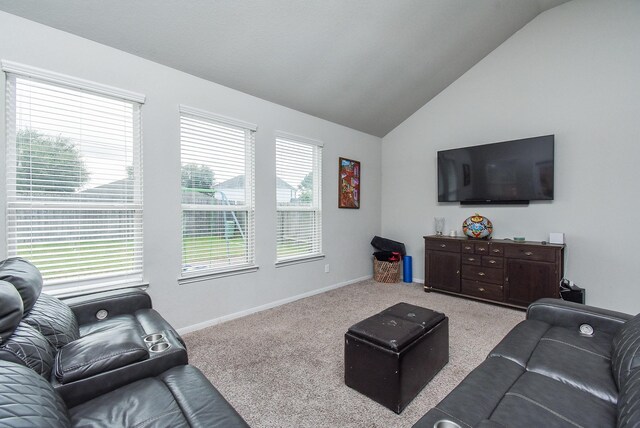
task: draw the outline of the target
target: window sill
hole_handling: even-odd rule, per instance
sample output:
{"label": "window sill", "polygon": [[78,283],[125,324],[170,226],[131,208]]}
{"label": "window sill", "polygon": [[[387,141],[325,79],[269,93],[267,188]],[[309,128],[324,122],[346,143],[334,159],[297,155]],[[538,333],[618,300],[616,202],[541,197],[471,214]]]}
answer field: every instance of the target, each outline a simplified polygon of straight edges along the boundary
{"label": "window sill", "polygon": [[196,273],[186,274],[178,279],[178,284],[180,285],[187,284],[219,278],[244,274],[254,272],[258,270],[260,266],[244,266],[246,267],[231,268],[231,269],[216,271],[205,271],[200,273]]}
{"label": "window sill", "polygon": [[322,254],[317,254],[319,255],[315,255],[303,257],[289,259],[278,261],[275,264],[276,268],[284,267],[297,264],[311,262],[324,259],[326,255]]}
{"label": "window sill", "polygon": [[149,286],[149,282],[141,282],[125,282],[93,284],[76,286],[60,287],[44,287],[42,292],[60,299],[61,298],[67,298],[79,296],[101,292],[117,290],[129,288],[137,288],[141,290],[146,290]]}

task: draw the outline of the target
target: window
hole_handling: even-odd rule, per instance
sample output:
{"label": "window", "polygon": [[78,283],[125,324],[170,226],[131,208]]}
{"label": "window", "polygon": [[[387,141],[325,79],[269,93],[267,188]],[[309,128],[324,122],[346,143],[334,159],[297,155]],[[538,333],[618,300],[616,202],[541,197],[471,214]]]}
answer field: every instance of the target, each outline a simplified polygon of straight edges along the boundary
{"label": "window", "polygon": [[255,269],[254,206],[254,134],[257,126],[186,107],[180,106],[181,135],[182,239],[182,277]]}
{"label": "window", "polygon": [[321,143],[280,133],[276,137],[276,178],[277,212],[277,262],[285,262],[322,255],[321,204],[321,160],[322,148]]}
{"label": "window", "polygon": [[95,283],[99,277],[105,280],[100,283],[142,281],[142,187],[140,109],[144,96],[24,66],[3,62],[3,68],[7,75],[7,250],[8,255],[24,257],[36,265],[42,273],[47,286],[63,283]]}

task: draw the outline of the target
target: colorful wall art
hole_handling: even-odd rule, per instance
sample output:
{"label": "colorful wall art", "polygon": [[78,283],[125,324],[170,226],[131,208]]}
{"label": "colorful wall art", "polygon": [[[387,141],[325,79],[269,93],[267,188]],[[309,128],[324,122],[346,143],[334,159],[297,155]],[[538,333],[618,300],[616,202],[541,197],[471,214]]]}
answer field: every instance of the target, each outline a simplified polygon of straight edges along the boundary
{"label": "colorful wall art", "polygon": [[360,162],[340,157],[339,159],[338,196],[338,204],[339,208],[349,208],[356,209],[360,208]]}

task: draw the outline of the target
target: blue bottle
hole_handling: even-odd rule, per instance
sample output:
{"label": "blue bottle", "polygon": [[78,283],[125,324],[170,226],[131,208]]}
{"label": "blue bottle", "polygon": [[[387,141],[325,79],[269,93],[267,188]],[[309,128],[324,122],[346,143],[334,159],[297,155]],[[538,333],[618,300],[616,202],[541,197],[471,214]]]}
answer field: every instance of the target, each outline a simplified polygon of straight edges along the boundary
{"label": "blue bottle", "polygon": [[412,257],[410,256],[406,256],[406,254],[403,258],[403,281],[406,283],[412,283]]}

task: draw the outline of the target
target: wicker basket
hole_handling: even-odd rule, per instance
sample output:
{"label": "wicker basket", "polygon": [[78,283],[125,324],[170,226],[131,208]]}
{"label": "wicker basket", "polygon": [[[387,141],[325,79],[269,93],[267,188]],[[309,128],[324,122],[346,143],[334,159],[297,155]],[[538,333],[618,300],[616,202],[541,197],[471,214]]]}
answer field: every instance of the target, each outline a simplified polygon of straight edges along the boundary
{"label": "wicker basket", "polygon": [[374,280],[378,282],[389,283],[394,283],[399,282],[400,276],[400,263],[398,260],[397,262],[379,261],[374,258]]}

